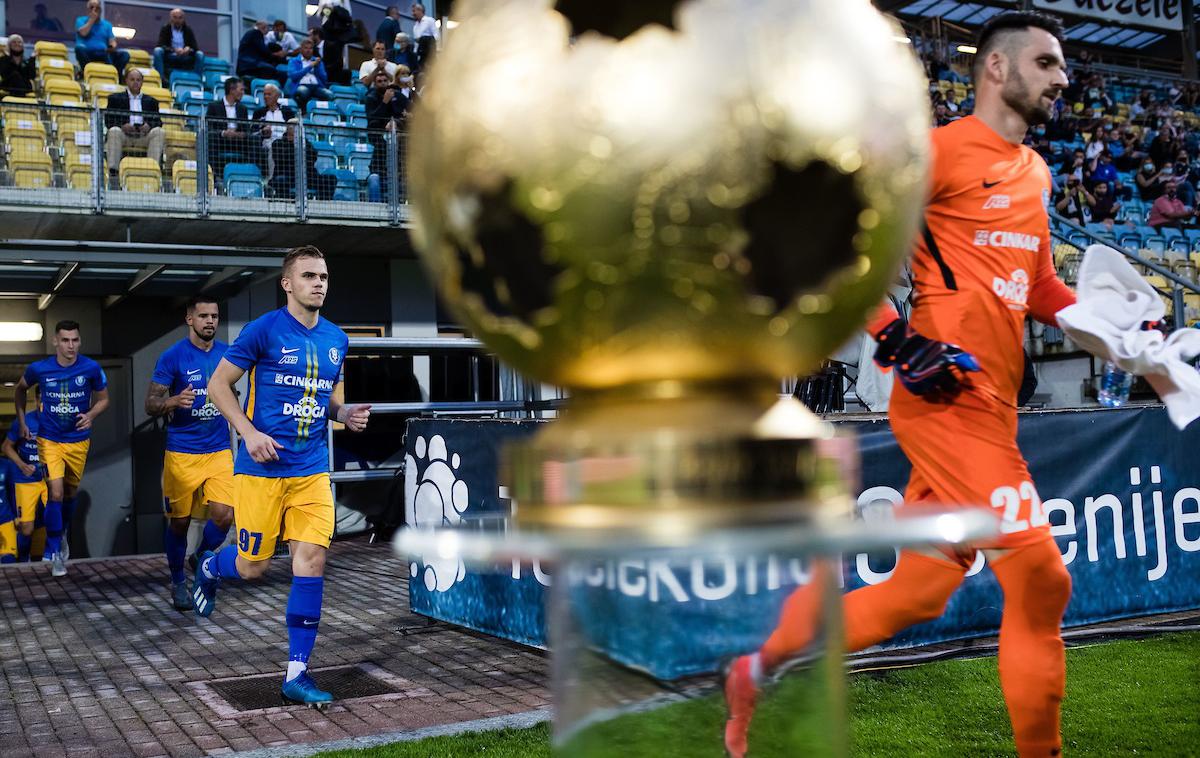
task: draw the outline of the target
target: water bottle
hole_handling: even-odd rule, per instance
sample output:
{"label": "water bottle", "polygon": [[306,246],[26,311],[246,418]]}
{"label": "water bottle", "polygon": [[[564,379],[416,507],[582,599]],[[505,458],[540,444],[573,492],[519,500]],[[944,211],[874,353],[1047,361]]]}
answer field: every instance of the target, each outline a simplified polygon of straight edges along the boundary
{"label": "water bottle", "polygon": [[1121,369],[1111,361],[1107,361],[1103,369],[1098,396],[1099,403],[1105,407],[1112,408],[1121,407],[1128,402],[1134,378],[1132,374]]}

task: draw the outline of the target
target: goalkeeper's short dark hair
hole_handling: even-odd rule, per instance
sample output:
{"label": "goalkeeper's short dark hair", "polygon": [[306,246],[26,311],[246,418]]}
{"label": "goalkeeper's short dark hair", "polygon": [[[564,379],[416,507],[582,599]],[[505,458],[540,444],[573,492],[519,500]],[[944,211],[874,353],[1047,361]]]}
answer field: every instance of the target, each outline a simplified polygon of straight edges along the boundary
{"label": "goalkeeper's short dark hair", "polygon": [[999,47],[1015,32],[1019,32],[1032,28],[1042,29],[1056,38],[1061,44],[1064,38],[1064,26],[1057,16],[1035,11],[1009,11],[995,14],[981,27],[976,40],[976,51],[972,74],[974,79],[978,79],[978,70],[989,53]]}

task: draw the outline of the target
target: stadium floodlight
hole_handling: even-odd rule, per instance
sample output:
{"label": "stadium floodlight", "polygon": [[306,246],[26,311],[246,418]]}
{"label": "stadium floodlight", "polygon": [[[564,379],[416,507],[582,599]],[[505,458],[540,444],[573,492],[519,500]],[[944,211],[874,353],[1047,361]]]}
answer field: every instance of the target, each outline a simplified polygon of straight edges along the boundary
{"label": "stadium floodlight", "polygon": [[113,35],[118,38],[123,39],[131,39],[136,35],[136,31],[134,28],[118,26],[113,26]]}
{"label": "stadium floodlight", "polygon": [[956,47],[957,52],[973,55],[977,53],[977,46],[963,44]]}
{"label": "stadium floodlight", "polygon": [[44,335],[42,323],[37,322],[0,322],[0,342],[37,342],[42,340]]}

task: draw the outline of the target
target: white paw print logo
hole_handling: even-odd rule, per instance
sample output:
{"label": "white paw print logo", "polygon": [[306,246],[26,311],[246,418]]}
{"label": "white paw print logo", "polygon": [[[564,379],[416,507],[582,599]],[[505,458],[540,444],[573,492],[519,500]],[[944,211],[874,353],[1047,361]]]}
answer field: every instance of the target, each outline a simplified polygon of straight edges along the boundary
{"label": "white paw print logo", "polygon": [[[414,447],[416,457],[405,455],[405,484],[406,524],[416,528],[431,529],[457,525],[461,520],[461,515],[469,505],[467,483],[456,476],[461,457],[456,453],[448,456],[445,440],[439,435],[435,435],[427,442],[423,436],[417,437]],[[460,558],[446,558],[433,554],[423,556],[409,565],[412,578],[423,576],[425,587],[430,591],[444,592],[465,577],[465,565]],[[418,470],[421,463],[425,463],[423,471]]]}

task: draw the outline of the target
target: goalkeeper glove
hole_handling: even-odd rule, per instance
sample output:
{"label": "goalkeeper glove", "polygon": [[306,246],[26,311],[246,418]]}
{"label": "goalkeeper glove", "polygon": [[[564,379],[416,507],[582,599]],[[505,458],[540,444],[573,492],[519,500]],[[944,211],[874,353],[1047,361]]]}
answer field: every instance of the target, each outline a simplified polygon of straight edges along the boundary
{"label": "goalkeeper glove", "polygon": [[977,372],[982,369],[974,356],[955,345],[930,339],[915,332],[899,317],[876,335],[878,345],[874,357],[877,364],[883,368],[894,367],[898,379],[908,391],[931,402],[949,402],[960,393],[964,385],[969,385],[965,372]]}

